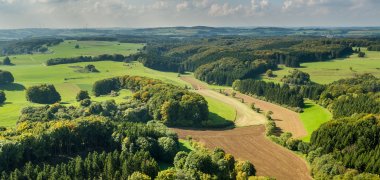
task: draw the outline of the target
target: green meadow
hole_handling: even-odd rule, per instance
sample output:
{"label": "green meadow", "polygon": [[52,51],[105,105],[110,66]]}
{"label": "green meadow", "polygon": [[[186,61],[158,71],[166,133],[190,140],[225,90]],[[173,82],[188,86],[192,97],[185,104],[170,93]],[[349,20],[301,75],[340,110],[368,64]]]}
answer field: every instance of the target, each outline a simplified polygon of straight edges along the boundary
{"label": "green meadow", "polygon": [[209,114],[209,118],[213,125],[217,125],[216,126],[225,124],[227,121],[231,121],[234,122],[236,117],[236,111],[233,107],[229,105],[212,98],[205,96],[206,101],[207,100],[209,108],[210,113]]}
{"label": "green meadow", "polygon": [[307,136],[302,138],[302,140],[309,142],[311,137],[312,132],[316,130],[320,127],[320,125],[332,119],[332,114],[326,109],[315,103],[309,100],[305,101],[305,105],[304,112],[300,114],[301,120],[308,134]]}
{"label": "green meadow", "polygon": [[[125,75],[131,75],[144,76],[162,80],[169,83],[184,87],[190,85],[180,79],[177,73],[163,72],[150,69],[145,67],[140,62],[134,62],[128,63],[107,61],[93,62],[86,62],[49,66],[45,66],[44,62],[50,58],[65,57],[75,57],[83,55],[89,55],[93,56],[103,54],[121,54],[126,55],[137,52],[138,49],[143,47],[143,44],[136,44],[98,41],[66,41],[58,45],[49,48],[49,53],[45,54],[22,55],[10,56],[12,62],[15,66],[0,66],[0,69],[6,70],[11,72],[15,79],[15,83],[10,85],[1,86],[0,89],[5,91],[7,98],[6,103],[0,107],[0,126],[10,127],[15,125],[22,108],[32,105],[40,105],[27,102],[24,89],[32,85],[46,83],[54,85],[62,98],[62,103],[70,105],[77,105],[75,98],[77,93],[81,90],[87,90],[91,92],[93,83],[98,80],[111,77]],[[207,98],[210,108],[210,119],[212,123],[219,124],[227,120],[232,122],[235,118],[235,109],[214,99]],[[122,102],[126,96],[132,96],[132,92],[123,89],[118,97],[103,96],[99,97],[91,96],[94,101],[103,101],[113,99],[117,102]],[[101,72],[97,73],[82,73],[74,71],[78,68],[89,64],[93,64]],[[79,49],[74,48],[75,44],[79,44]]]}
{"label": "green meadow", "polygon": [[[26,101],[24,89],[32,85],[44,83],[53,84],[61,95],[63,104],[76,104],[75,97],[79,89],[91,91],[93,82],[101,79],[124,75],[134,75],[145,76],[162,80],[166,82],[182,86],[187,84],[177,77],[177,73],[169,73],[156,71],[145,67],[141,64],[137,62],[127,63],[106,61],[86,63],[80,63],[51,66],[45,66],[44,62],[50,58],[67,57],[75,57],[83,55],[93,56],[103,54],[121,54],[126,55],[137,52],[138,49],[143,47],[143,44],[135,44],[98,41],[66,41],[58,45],[49,48],[49,53],[44,54],[20,55],[10,56],[12,62],[15,66],[0,66],[0,69],[6,70],[11,72],[15,79],[15,83],[10,85],[1,86],[0,89],[5,91],[7,98],[6,103],[0,107],[0,126],[14,126],[22,108],[31,105],[37,105]],[[83,73],[75,72],[75,68],[79,66],[83,67],[88,64],[93,64],[101,72],[97,73]],[[130,91],[122,90],[119,97],[93,97],[94,100],[99,101],[114,99],[119,102],[126,96],[132,95]],[[75,44],[79,44],[80,49],[75,49]]]}
{"label": "green meadow", "polygon": [[[346,58],[342,58],[334,60],[321,62],[303,63],[301,64],[301,68],[297,68],[304,72],[309,73],[312,81],[318,83],[323,84],[327,84],[340,79],[345,78],[352,77],[356,74],[370,73],[377,77],[380,77],[380,52],[372,51],[368,51],[364,48],[361,50],[367,54],[364,58],[359,58],[357,54],[354,54]],[[273,71],[276,76],[275,78],[269,78],[262,76],[259,78],[267,81],[280,82],[283,76],[288,75],[290,70],[294,69],[282,66],[279,66],[281,70]]]}

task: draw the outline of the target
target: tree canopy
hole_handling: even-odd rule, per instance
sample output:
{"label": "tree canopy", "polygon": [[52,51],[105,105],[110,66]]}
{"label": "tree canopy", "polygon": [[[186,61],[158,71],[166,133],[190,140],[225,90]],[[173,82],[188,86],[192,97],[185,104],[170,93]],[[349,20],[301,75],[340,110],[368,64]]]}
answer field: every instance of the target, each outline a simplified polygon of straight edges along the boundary
{"label": "tree canopy", "polygon": [[32,86],[26,89],[26,99],[31,102],[43,104],[52,104],[61,101],[61,97],[59,93],[58,93],[53,85],[44,84],[40,85]]}

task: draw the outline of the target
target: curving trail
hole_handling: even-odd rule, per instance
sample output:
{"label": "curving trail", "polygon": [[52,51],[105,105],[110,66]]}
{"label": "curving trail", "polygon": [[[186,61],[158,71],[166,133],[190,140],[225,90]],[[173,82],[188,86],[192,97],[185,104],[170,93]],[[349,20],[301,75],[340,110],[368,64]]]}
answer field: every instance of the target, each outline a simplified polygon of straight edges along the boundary
{"label": "curving trail", "polygon": [[307,136],[307,132],[300,118],[300,115],[297,113],[281,106],[272,103],[257,99],[247,95],[236,92],[236,97],[240,99],[244,99],[244,102],[248,104],[255,103],[255,106],[259,108],[265,112],[272,111],[273,113],[272,117],[275,122],[277,127],[278,127],[284,132],[291,132],[295,138],[299,138]]}
{"label": "curving trail", "polygon": [[[299,114],[295,112],[281,106],[272,103],[257,99],[247,95],[236,92],[236,98],[240,99],[244,99],[244,104],[250,105],[253,101],[256,107],[260,108],[264,112],[272,111],[273,113],[272,117],[279,128],[284,132],[291,132],[295,138],[299,138],[307,136],[307,132],[300,118]],[[190,76],[182,76],[181,79],[191,84],[194,89],[198,90],[197,92],[201,94],[203,92],[200,92],[206,90],[210,91],[207,84],[196,79]],[[230,89],[226,90],[229,94],[233,91]]]}
{"label": "curving trail", "polygon": [[[185,138],[190,135],[194,139],[203,143],[209,148],[221,147],[222,149],[240,159],[250,161],[254,164],[257,171],[257,175],[273,177],[277,179],[292,180],[303,180],[312,179],[306,162],[291,151],[281,146],[274,143],[265,136],[265,129],[263,116],[251,110],[248,106],[233,98],[229,97],[208,89],[207,85],[191,77],[185,77],[181,77],[181,79],[191,84],[198,94],[214,98],[229,104],[236,108],[238,116],[235,122],[238,126],[249,126],[247,127],[242,127],[226,130],[195,130],[172,128],[181,138]],[[294,133],[298,131],[301,132],[302,128],[306,132],[303,127],[294,127],[290,122],[295,123],[299,115],[294,112],[297,116],[293,116],[292,111],[286,109],[280,106],[263,101],[258,100],[242,94],[237,94],[236,98],[244,98],[246,103],[255,102],[256,106],[265,111],[270,110],[274,112],[273,116],[277,123],[282,122],[289,125],[280,127],[285,130],[293,128],[294,134],[301,135],[302,133]]]}
{"label": "curving trail", "polygon": [[240,127],[255,125],[261,125],[266,123],[266,119],[265,116],[259,113],[252,111],[249,107],[237,100],[219,93],[212,90],[205,89],[201,89],[196,91],[197,93],[202,95],[203,96],[207,96],[230,105],[230,106],[234,107],[237,113],[237,115],[235,121],[235,126]]}

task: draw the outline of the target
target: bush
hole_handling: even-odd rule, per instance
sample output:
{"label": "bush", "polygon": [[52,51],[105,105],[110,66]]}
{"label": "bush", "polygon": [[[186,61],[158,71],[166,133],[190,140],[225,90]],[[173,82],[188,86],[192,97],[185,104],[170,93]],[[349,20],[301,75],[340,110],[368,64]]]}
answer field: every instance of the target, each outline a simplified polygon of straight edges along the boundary
{"label": "bush", "polygon": [[11,61],[9,57],[5,57],[2,63],[4,65],[11,65]]}
{"label": "bush", "polygon": [[4,92],[2,91],[0,91],[0,104],[3,104],[5,102],[6,98],[6,96]]}
{"label": "bush", "polygon": [[128,177],[129,180],[150,180],[152,179],[148,176],[142,173],[138,172],[134,172],[131,176]]}
{"label": "bush", "polygon": [[163,161],[167,162],[171,162],[178,151],[178,144],[172,138],[166,137],[162,137],[158,139],[159,151],[159,156]]}
{"label": "bush", "polygon": [[92,102],[91,101],[90,99],[85,99],[81,101],[80,100],[80,105],[84,107],[86,107],[90,106]]}
{"label": "bush", "polygon": [[90,99],[90,97],[88,91],[80,90],[82,91],[79,91],[76,97],[77,102],[79,102],[86,99]]}
{"label": "bush", "polygon": [[118,80],[118,78],[109,78],[111,79],[107,79],[96,81],[93,85],[93,92],[95,96],[98,96],[110,93],[113,90],[119,90],[120,88],[120,84]]}
{"label": "bush", "polygon": [[12,83],[14,82],[14,78],[12,74],[8,71],[0,70],[0,84],[5,84]]}
{"label": "bush", "polygon": [[26,91],[26,99],[31,102],[43,104],[52,104],[61,101],[61,97],[59,93],[58,93],[53,85],[42,84],[42,85],[33,86],[29,87]]}

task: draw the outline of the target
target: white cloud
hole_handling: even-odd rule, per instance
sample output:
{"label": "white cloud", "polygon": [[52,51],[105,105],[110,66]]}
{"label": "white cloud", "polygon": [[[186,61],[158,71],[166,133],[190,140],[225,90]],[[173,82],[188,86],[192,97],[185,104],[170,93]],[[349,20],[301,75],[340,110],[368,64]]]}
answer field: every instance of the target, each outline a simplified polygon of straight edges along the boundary
{"label": "white cloud", "polygon": [[251,0],[251,6],[253,10],[261,10],[266,9],[269,5],[269,1],[267,0]]}
{"label": "white cloud", "polygon": [[222,4],[224,5],[215,4],[217,3],[213,4],[212,4],[209,10],[208,14],[212,16],[224,16],[233,15],[237,13],[242,11],[243,10],[243,6],[240,4],[236,6],[232,6],[227,3]]}
{"label": "white cloud", "polygon": [[179,13],[180,12],[184,10],[189,8],[189,3],[186,1],[183,2],[176,5],[176,9]]}
{"label": "white cloud", "polygon": [[375,17],[380,16],[380,0],[0,0],[0,28],[9,27],[34,27],[40,23],[46,27],[80,27],[84,24],[95,27],[106,27],[113,26],[129,27],[140,26],[197,25],[217,25],[226,26],[240,24],[245,26],[270,25],[280,26],[285,25],[303,24],[308,25],[312,24],[319,25],[332,24],[338,26],[341,24],[353,25],[358,24],[367,24],[373,26],[379,26],[380,22]]}

